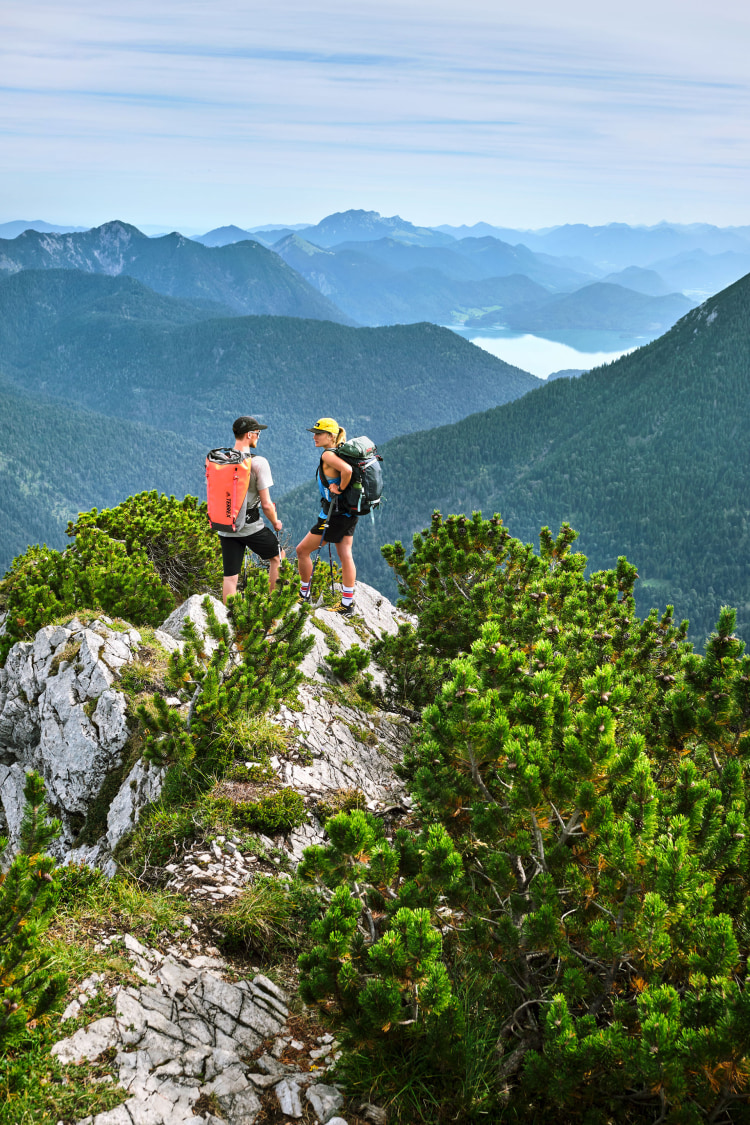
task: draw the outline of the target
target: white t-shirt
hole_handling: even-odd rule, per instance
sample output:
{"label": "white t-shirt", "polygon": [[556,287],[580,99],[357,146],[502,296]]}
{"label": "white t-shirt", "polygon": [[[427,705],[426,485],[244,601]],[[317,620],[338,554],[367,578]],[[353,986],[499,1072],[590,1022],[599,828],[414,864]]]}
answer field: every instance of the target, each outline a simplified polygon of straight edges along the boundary
{"label": "white t-shirt", "polygon": [[252,535],[266,527],[260,513],[258,519],[249,523],[245,522],[247,511],[260,507],[259,491],[265,488],[270,488],[273,484],[269,462],[262,456],[246,452],[243,456],[243,461],[252,455],[252,465],[247,494],[238,514],[236,522],[237,531],[218,531],[219,535],[225,537],[246,537]]}

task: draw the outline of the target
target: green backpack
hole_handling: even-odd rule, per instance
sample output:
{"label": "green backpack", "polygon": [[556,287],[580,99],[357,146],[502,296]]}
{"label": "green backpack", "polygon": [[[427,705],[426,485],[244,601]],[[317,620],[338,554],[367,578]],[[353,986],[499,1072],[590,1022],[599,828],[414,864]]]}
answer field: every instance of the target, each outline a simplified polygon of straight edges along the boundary
{"label": "green backpack", "polygon": [[381,464],[382,458],[373,442],[365,435],[348,440],[331,451],[352,467],[352,476],[349,484],[341,496],[344,503],[350,511],[359,515],[374,511],[381,504],[383,485]]}

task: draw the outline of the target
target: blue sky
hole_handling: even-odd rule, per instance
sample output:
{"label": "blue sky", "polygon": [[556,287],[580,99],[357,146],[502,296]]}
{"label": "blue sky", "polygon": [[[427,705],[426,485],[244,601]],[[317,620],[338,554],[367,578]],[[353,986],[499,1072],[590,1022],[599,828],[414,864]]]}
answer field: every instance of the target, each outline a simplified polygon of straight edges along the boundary
{"label": "blue sky", "polygon": [[628,0],[627,4],[587,0],[532,0],[528,3],[424,0],[341,0],[254,2],[152,0],[66,0],[7,2],[0,9],[0,222],[20,218],[89,225],[116,218],[197,232],[227,223],[314,222],[333,211],[360,206],[427,224],[485,221],[522,228],[569,222],[707,221],[722,225],[750,223],[747,186],[750,161],[750,14],[734,1]]}

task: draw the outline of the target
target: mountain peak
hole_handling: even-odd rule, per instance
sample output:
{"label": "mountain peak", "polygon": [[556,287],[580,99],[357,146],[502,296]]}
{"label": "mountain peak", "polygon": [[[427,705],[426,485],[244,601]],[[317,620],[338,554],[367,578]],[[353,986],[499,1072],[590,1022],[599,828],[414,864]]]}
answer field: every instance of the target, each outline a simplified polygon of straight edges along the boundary
{"label": "mountain peak", "polygon": [[126,237],[130,239],[142,239],[146,240],[149,237],[133,225],[121,220],[112,220],[91,229],[89,234],[98,234],[110,237]]}

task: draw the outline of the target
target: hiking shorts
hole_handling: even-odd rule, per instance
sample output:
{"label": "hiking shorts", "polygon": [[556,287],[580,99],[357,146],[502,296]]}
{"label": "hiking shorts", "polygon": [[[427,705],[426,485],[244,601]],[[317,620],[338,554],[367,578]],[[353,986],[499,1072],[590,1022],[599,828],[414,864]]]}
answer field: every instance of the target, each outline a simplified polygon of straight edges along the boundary
{"label": "hiking shorts", "polygon": [[[345,536],[353,536],[358,520],[357,516],[347,516],[340,513],[334,513],[329,520],[327,528],[325,528],[326,517],[320,515],[315,525],[310,529],[310,533],[318,536],[323,535],[322,541],[335,544],[341,542]],[[324,527],[325,533],[323,536]]]}
{"label": "hiking shorts", "polygon": [[240,537],[219,536],[223,559],[223,571],[224,577],[232,577],[240,573],[246,547],[263,559],[267,560],[277,557],[280,552],[279,542],[275,534],[269,528],[265,527],[252,535]]}

